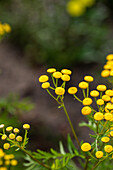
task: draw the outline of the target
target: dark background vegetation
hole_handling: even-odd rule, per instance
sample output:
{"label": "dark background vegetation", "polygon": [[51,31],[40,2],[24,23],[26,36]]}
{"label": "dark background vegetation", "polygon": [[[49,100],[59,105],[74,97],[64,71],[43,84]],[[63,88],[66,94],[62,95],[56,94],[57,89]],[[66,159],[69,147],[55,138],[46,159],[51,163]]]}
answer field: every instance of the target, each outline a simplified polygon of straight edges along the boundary
{"label": "dark background vegetation", "polygon": [[[93,89],[100,82],[107,83],[102,79],[100,77],[100,72],[105,61],[105,56],[109,53],[113,52],[113,0],[97,0],[95,4],[90,8],[88,8],[85,14],[80,17],[71,17],[66,10],[66,6],[67,0],[31,0],[6,0],[8,1],[0,0],[0,19],[2,23],[6,22],[10,24],[12,29],[11,33],[3,40],[0,46],[0,67],[1,71],[0,78],[0,91],[1,101],[4,96],[6,103],[1,102],[1,108],[11,104],[7,111],[11,118],[13,114],[12,112],[15,112],[19,122],[18,126],[21,127],[21,123],[27,122],[31,124],[31,129],[29,134],[30,140],[29,149],[34,150],[37,148],[47,150],[51,147],[58,148],[58,141],[62,139],[66,147],[67,132],[72,135],[65,116],[62,109],[58,109],[56,103],[40,87],[40,85],[37,80],[40,75],[46,73],[46,68],[50,67],[54,67],[58,69],[65,68],[70,68],[73,72],[71,81],[67,87],[71,85],[75,85],[82,80],[84,75],[89,74],[95,76],[95,81],[92,86]],[[67,109],[69,110],[72,121],[80,140],[88,138],[88,134],[89,132],[87,128],[79,128],[77,124],[84,119],[80,113],[81,105],[70,96],[66,94],[65,102],[67,103]],[[15,95],[19,95],[18,102],[14,105],[15,98],[10,100],[10,104],[6,102],[10,99],[5,99],[12,93]],[[21,100],[25,98],[29,98],[29,105]],[[8,122],[15,127],[15,120]],[[21,101],[25,104],[24,106],[19,103]],[[30,103],[34,104],[34,110],[32,107]],[[0,120],[6,122],[4,117]],[[16,111],[14,110],[16,106]],[[25,107],[25,110],[22,108]]]}

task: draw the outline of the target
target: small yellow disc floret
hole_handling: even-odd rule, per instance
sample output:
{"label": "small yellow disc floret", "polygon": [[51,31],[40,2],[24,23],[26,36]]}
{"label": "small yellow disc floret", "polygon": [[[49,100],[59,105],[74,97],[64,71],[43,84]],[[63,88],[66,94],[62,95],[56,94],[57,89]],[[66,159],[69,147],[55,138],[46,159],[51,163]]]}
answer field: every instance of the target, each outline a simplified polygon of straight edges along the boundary
{"label": "small yellow disc floret", "polygon": [[44,89],[48,89],[50,87],[50,83],[49,82],[45,82],[41,84],[43,85],[41,87]]}
{"label": "small yellow disc floret", "polygon": [[6,133],[5,135],[4,133],[1,137],[2,140],[5,140],[7,137]]}
{"label": "small yellow disc floret", "polygon": [[47,69],[48,74],[49,73],[53,73],[56,72],[56,69],[54,68],[51,68]]}
{"label": "small yellow disc floret", "polygon": [[100,106],[104,104],[104,100],[102,99],[98,99],[97,101],[97,105],[101,105]]}
{"label": "small yellow disc floret", "polygon": [[94,115],[94,119],[98,121],[102,120],[104,116],[103,117],[103,113],[100,112],[96,112]]}
{"label": "small yellow disc floret", "polygon": [[72,71],[67,69],[63,69],[62,68],[61,73],[69,75],[73,74],[72,73]]}
{"label": "small yellow disc floret", "polygon": [[13,132],[15,133],[19,133],[20,130],[18,128],[14,128]]}
{"label": "small yellow disc floret", "polygon": [[58,95],[64,95],[65,91],[65,89],[61,87],[57,87],[55,90],[55,93]]}
{"label": "small yellow disc floret", "polygon": [[109,60],[113,60],[113,54],[108,54],[110,55],[107,55],[106,59]]}
{"label": "small yellow disc floret", "polygon": [[92,90],[90,93],[90,94],[92,97],[96,97],[99,96],[99,92],[96,90]]}
{"label": "small yellow disc floret", "polygon": [[70,76],[65,74],[61,76],[61,79],[64,81],[70,81]]}
{"label": "small yellow disc floret", "polygon": [[104,148],[105,152],[109,153],[113,151],[113,147],[110,145],[106,145]]}
{"label": "small yellow disc floret", "polygon": [[14,127],[10,126],[6,128],[6,131],[10,132],[11,130],[12,132],[13,128]]}
{"label": "small yellow disc floret", "polygon": [[22,136],[17,136],[16,139],[18,142],[22,142]]}
{"label": "small yellow disc floret", "polygon": [[95,155],[97,158],[102,158],[103,156],[103,152],[101,151],[97,151]]}
{"label": "small yellow disc floret", "polygon": [[85,106],[90,105],[91,105],[93,101],[92,100],[91,98],[85,98],[83,101],[83,105],[87,105]]}
{"label": "small yellow disc floret", "polygon": [[97,88],[98,91],[104,91],[108,88],[104,85],[98,85]]}
{"label": "small yellow disc floret", "polygon": [[104,70],[101,72],[101,76],[104,77],[109,77],[110,73],[110,71],[108,70]]}
{"label": "small yellow disc floret", "polygon": [[28,124],[24,124],[23,127],[23,129],[28,130],[30,129],[30,125]]}
{"label": "small yellow disc floret", "polygon": [[15,160],[11,160],[11,162],[10,162],[12,166],[16,166],[18,163],[18,161],[14,159]]}
{"label": "small yellow disc floret", "polygon": [[113,96],[113,90],[106,90],[105,94],[111,97]]}
{"label": "small yellow disc floret", "polygon": [[48,81],[49,79],[50,78],[46,75],[41,75],[39,78],[39,82],[43,83]]}
{"label": "small yellow disc floret", "polygon": [[83,143],[81,146],[81,150],[85,152],[92,150],[91,149],[91,145],[88,143]]}
{"label": "small yellow disc floret", "polygon": [[86,107],[83,107],[81,111],[83,115],[89,115],[91,112],[92,111],[90,107],[88,106],[84,106]]}
{"label": "small yellow disc floret", "polygon": [[10,144],[8,143],[4,143],[3,148],[7,150],[10,148]]}
{"label": "small yellow disc floret", "polygon": [[111,100],[110,96],[106,95],[103,95],[102,98],[105,102],[107,102]]}
{"label": "small yellow disc floret", "polygon": [[54,72],[53,75],[54,78],[59,78],[57,79],[61,78],[62,74],[61,72],[57,71],[58,72]]}
{"label": "small yellow disc floret", "polygon": [[11,133],[10,135],[9,133],[9,137],[11,140],[15,139],[15,134]]}
{"label": "small yellow disc floret", "polygon": [[0,129],[2,129],[6,126],[3,124],[2,124],[0,125]]}
{"label": "small yellow disc floret", "polygon": [[106,143],[110,141],[110,138],[108,137],[102,137],[101,140],[102,142]]}
{"label": "small yellow disc floret", "polygon": [[83,89],[87,89],[88,87],[88,83],[83,81],[79,83],[79,88]]}
{"label": "small yellow disc floret", "polygon": [[111,120],[113,117],[113,115],[110,113],[105,113],[104,118],[104,119],[109,120]]}
{"label": "small yellow disc floret", "polygon": [[93,82],[94,78],[91,76],[86,76],[85,75],[84,80],[88,82]]}
{"label": "small yellow disc floret", "polygon": [[78,91],[76,87],[70,87],[68,90],[69,95],[70,94],[74,94],[78,92],[76,91]]}

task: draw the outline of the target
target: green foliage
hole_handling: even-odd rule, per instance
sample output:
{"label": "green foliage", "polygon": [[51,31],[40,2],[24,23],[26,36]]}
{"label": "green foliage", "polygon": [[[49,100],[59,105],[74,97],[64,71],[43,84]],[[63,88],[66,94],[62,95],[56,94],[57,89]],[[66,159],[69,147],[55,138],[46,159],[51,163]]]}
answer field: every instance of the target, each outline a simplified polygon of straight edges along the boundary
{"label": "green foliage", "polygon": [[[97,2],[93,8],[87,9],[86,13],[82,17],[74,18],[69,16],[66,11],[66,1],[60,1],[56,2],[51,0],[44,0],[22,1],[15,2],[15,0],[11,0],[8,6],[1,4],[0,8],[1,14],[1,19],[9,22],[12,26],[12,32],[10,37],[11,41],[21,47],[24,51],[26,57],[30,60],[32,64],[46,64],[54,66],[58,65],[60,67],[74,65],[79,62],[93,62],[97,61],[102,62],[103,57],[104,53],[103,49],[108,49],[112,43],[108,37],[110,29],[109,29],[108,25],[105,21],[109,15],[108,8],[102,3]],[[10,13],[10,8],[12,10]]]}

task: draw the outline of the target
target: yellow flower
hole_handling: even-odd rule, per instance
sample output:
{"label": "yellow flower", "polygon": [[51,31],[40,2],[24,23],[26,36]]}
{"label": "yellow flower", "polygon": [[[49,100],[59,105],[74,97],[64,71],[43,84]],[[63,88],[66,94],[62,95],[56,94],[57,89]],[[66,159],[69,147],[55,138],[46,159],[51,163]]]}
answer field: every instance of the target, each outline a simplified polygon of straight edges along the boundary
{"label": "yellow flower", "polygon": [[103,156],[103,152],[101,151],[97,151],[96,154],[95,154],[97,158],[102,158]]}
{"label": "yellow flower", "polygon": [[111,100],[111,98],[107,95],[103,95],[102,98],[105,102],[107,102]]}
{"label": "yellow flower", "polygon": [[91,7],[93,4],[94,6],[95,0],[81,0],[81,2],[82,2],[84,6],[89,7]]}
{"label": "yellow flower", "polygon": [[94,78],[91,76],[86,76],[85,75],[84,80],[88,82],[93,82]]}
{"label": "yellow flower", "polygon": [[46,82],[42,83],[42,88],[44,89],[48,89],[50,87],[50,83],[49,82]]}
{"label": "yellow flower", "polygon": [[39,82],[43,83],[49,80],[49,77],[47,75],[43,75],[39,77]]}
{"label": "yellow flower", "polygon": [[111,99],[111,103],[113,104],[113,96]]}
{"label": "yellow flower", "polygon": [[11,133],[10,135],[9,133],[9,137],[11,140],[15,139],[15,134]]}
{"label": "yellow flower", "polygon": [[3,25],[3,29],[6,30],[4,31],[8,33],[11,32],[11,28],[9,24],[5,23]]}
{"label": "yellow flower", "polygon": [[7,170],[7,168],[5,167],[0,167],[0,170]]}
{"label": "yellow flower", "polygon": [[88,143],[83,143],[81,146],[81,150],[85,152],[92,150],[91,149],[91,145]]}
{"label": "yellow flower", "polygon": [[99,92],[96,90],[92,90],[90,93],[90,94],[92,97],[96,97],[99,96]]}
{"label": "yellow flower", "polygon": [[23,127],[23,129],[28,130],[30,129],[30,125],[28,124],[24,124]]}
{"label": "yellow flower", "polygon": [[5,140],[7,137],[6,133],[5,135],[4,133],[1,137],[2,140]]}
{"label": "yellow flower", "polygon": [[85,8],[80,1],[78,1],[70,0],[67,4],[67,9],[68,13],[72,16],[77,16],[78,17],[84,14],[85,12]]}
{"label": "yellow flower", "polygon": [[104,69],[107,70],[111,69],[111,66],[107,64],[105,66],[104,64]]}
{"label": "yellow flower", "polygon": [[79,88],[83,89],[87,89],[88,87],[88,83],[83,81],[79,83]]}
{"label": "yellow flower", "polygon": [[111,97],[113,96],[113,90],[106,90],[105,94]]}
{"label": "yellow flower", "polygon": [[90,105],[91,105],[93,101],[92,100],[91,98],[85,98],[83,101],[83,105],[87,105],[85,106]]}
{"label": "yellow flower", "polygon": [[110,134],[113,138],[113,131],[111,131]]}
{"label": "yellow flower", "polygon": [[15,156],[12,154],[7,154],[9,155],[5,155],[4,158],[6,160],[14,159]]}
{"label": "yellow flower", "polygon": [[63,69],[62,68],[61,73],[69,75],[73,74],[72,73],[72,71],[67,69]]}
{"label": "yellow flower", "polygon": [[10,160],[6,160],[5,163],[5,165],[10,165]]}
{"label": "yellow flower", "polygon": [[0,125],[0,129],[2,129],[6,126],[3,124],[2,124]]}
{"label": "yellow flower", "polygon": [[10,162],[12,166],[16,166],[18,163],[18,161],[14,159],[12,160],[10,161],[12,162]]}
{"label": "yellow flower", "polygon": [[110,145],[106,145],[104,148],[105,152],[109,153],[113,151],[113,147]]}
{"label": "yellow flower", "polygon": [[106,143],[110,141],[110,138],[108,137],[102,137],[101,140],[102,142]]}
{"label": "yellow flower", "polygon": [[113,60],[113,54],[108,54],[110,55],[107,55],[106,59],[109,60]]}
{"label": "yellow flower", "polygon": [[54,72],[53,75],[54,78],[59,78],[57,79],[61,78],[62,74],[61,72],[57,71],[58,72]]}
{"label": "yellow flower", "polygon": [[58,95],[64,95],[65,91],[65,89],[61,87],[57,87],[55,90],[55,93]]}
{"label": "yellow flower", "polygon": [[0,35],[3,35],[5,33],[3,27],[2,23],[1,25],[0,23]]}
{"label": "yellow flower", "polygon": [[3,161],[1,159],[0,161],[0,165],[3,165]]}
{"label": "yellow flower", "polygon": [[105,108],[109,110],[113,110],[113,104],[109,103],[107,103],[105,107]]}
{"label": "yellow flower", "polygon": [[100,112],[96,112],[94,115],[94,119],[98,121],[102,120],[104,116],[103,117],[103,113]]}
{"label": "yellow flower", "polygon": [[70,94],[74,94],[78,92],[76,91],[78,91],[76,87],[70,87],[68,90],[69,95]]}
{"label": "yellow flower", "polygon": [[1,148],[0,150],[0,159],[2,156],[3,158],[5,154]]}
{"label": "yellow flower", "polygon": [[104,77],[109,77],[110,73],[110,71],[108,70],[104,70],[101,72],[101,76]]}
{"label": "yellow flower", "polygon": [[18,142],[22,142],[22,137],[21,136],[17,136],[16,139]]}
{"label": "yellow flower", "polygon": [[19,133],[20,130],[18,128],[14,128],[13,132],[15,133]]}
{"label": "yellow flower", "polygon": [[81,111],[83,115],[89,115],[91,112],[92,111],[90,107],[88,106],[84,106],[86,107],[83,107]]}
{"label": "yellow flower", "polygon": [[61,79],[64,81],[70,81],[70,76],[65,74],[61,76]]}
{"label": "yellow flower", "polygon": [[101,106],[102,105],[104,104],[104,100],[102,99],[98,99],[97,102],[97,104]]}
{"label": "yellow flower", "polygon": [[97,88],[98,91],[104,91],[108,88],[104,85],[98,85]]}
{"label": "yellow flower", "polygon": [[113,115],[110,113],[105,113],[104,118],[104,119],[109,120],[111,120],[113,117]]}
{"label": "yellow flower", "polygon": [[4,143],[3,148],[7,150],[8,149],[10,148],[10,144],[8,143]]}
{"label": "yellow flower", "polygon": [[49,73],[53,73],[56,72],[56,69],[54,68],[51,68],[47,69],[48,74]]}
{"label": "yellow flower", "polygon": [[113,63],[113,61],[109,60],[111,61],[107,61],[106,64],[110,65],[112,69]]}
{"label": "yellow flower", "polygon": [[110,71],[110,76],[113,76],[113,69],[111,70]]}
{"label": "yellow flower", "polygon": [[13,128],[14,127],[10,126],[6,128],[6,131],[9,132],[13,130]]}

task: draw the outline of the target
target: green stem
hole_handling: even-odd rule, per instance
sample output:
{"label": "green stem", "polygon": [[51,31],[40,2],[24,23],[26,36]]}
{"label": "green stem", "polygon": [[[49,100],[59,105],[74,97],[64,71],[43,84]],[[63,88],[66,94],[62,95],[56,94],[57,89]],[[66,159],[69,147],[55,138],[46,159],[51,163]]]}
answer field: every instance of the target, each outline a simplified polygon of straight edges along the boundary
{"label": "green stem", "polygon": [[80,143],[74,129],[72,123],[68,114],[65,106],[63,102],[62,106],[63,108],[69,123],[74,136],[77,143],[79,147],[81,147]]}
{"label": "green stem", "polygon": [[89,81],[88,83],[87,94],[87,98],[89,95]]}
{"label": "green stem", "polygon": [[48,89],[46,89],[50,96],[55,100],[61,105],[61,104],[58,100],[58,99],[53,96]]}
{"label": "green stem", "polygon": [[82,89],[84,98],[86,98],[85,89]]}
{"label": "green stem", "polygon": [[27,139],[27,135],[28,131],[26,129],[25,132],[23,144],[22,147],[23,145],[23,149],[25,147],[25,143]]}
{"label": "green stem", "polygon": [[83,103],[82,100],[80,100],[74,93],[73,95],[79,102]]}
{"label": "green stem", "polygon": [[56,87],[55,79],[54,79],[53,75],[51,75],[54,86]]}
{"label": "green stem", "polygon": [[56,79],[56,88],[58,85],[58,79]]}

